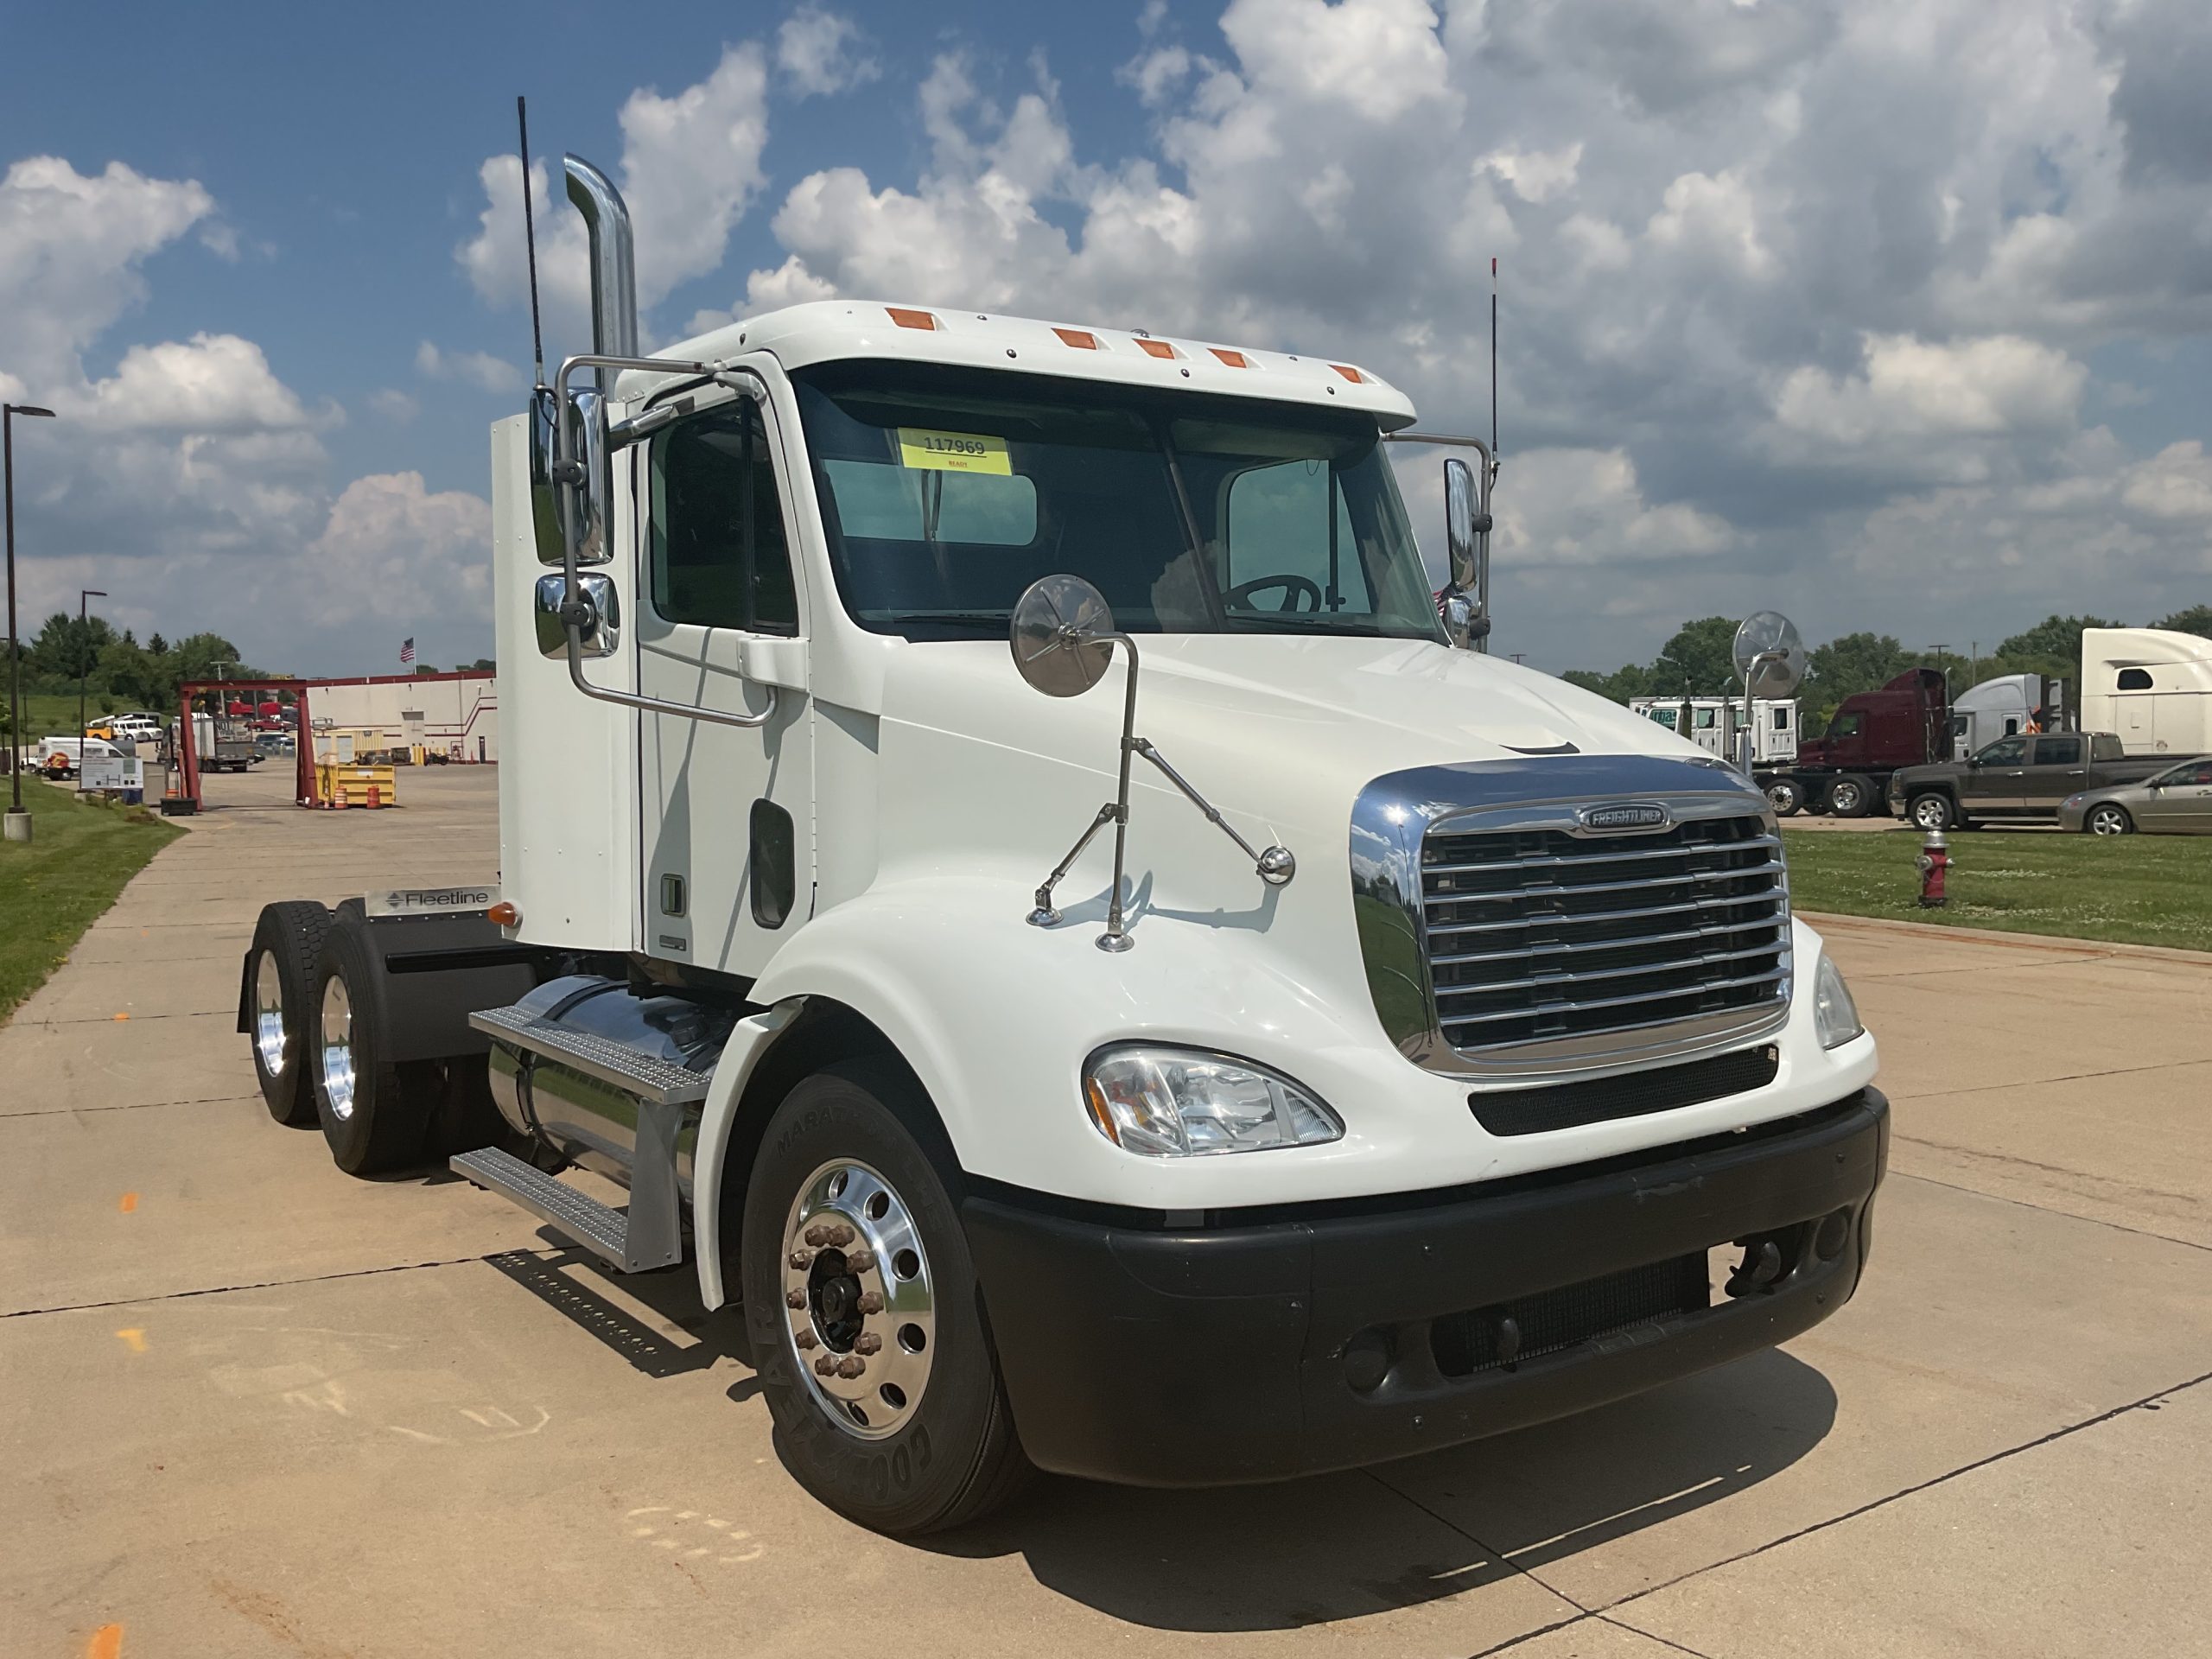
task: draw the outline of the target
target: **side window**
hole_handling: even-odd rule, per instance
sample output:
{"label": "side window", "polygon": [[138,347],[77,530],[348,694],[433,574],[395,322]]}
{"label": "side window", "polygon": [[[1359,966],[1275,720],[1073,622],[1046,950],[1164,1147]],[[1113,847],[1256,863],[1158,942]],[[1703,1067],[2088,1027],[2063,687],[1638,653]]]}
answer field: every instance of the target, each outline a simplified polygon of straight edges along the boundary
{"label": "side window", "polygon": [[2002,739],[1986,747],[1975,758],[1980,764],[1994,766],[2017,766],[2023,763],[2026,748],[2026,739],[2019,735]]}
{"label": "side window", "polygon": [[2152,683],[2152,677],[2148,671],[2139,668],[2126,668],[2120,671],[2115,689],[2123,691],[2151,690]]}
{"label": "side window", "polygon": [[2193,773],[2188,781],[2198,785],[2212,785],[2212,763],[2200,763],[2195,768]]}
{"label": "side window", "polygon": [[1708,707],[1700,707],[1694,709],[1694,728],[1700,731],[1713,729],[1715,724],[1716,710]]}
{"label": "side window", "polygon": [[1786,729],[1789,724],[1789,711],[1786,705],[1777,705],[1771,711],[1771,722],[1773,729],[1778,731]]}
{"label": "side window", "polygon": [[1830,725],[1828,734],[1829,737],[1848,737],[1860,735],[1863,726],[1863,712],[1852,711],[1839,715]]}
{"label": "side window", "polygon": [[2063,737],[2044,737],[2038,740],[2036,750],[2036,763],[2039,765],[2073,766],[2082,764],[2082,739],[2077,736]]}
{"label": "side window", "polygon": [[2091,759],[2097,761],[2117,760],[2124,758],[2123,746],[2116,734],[2099,734],[2091,737]]}
{"label": "side window", "polygon": [[797,632],[797,602],[772,458],[759,410],[747,400],[682,422],[653,441],[651,459],[651,518],[649,534],[652,594],[655,610],[668,621],[774,633]]}
{"label": "side window", "polygon": [[1235,608],[1272,612],[1279,609],[1372,613],[1375,609],[1351,523],[1328,462],[1318,459],[1294,461],[1243,471],[1231,481],[1228,493],[1226,535],[1227,588],[1273,577],[1297,577],[1304,581],[1257,588]]}

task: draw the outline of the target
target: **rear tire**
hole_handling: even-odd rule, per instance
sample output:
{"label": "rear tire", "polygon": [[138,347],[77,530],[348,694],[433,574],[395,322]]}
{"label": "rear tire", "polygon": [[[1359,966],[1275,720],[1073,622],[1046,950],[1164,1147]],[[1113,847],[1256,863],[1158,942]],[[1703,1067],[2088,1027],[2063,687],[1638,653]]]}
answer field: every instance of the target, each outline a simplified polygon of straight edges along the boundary
{"label": "rear tire", "polygon": [[[754,1365],[775,1426],[777,1450],[789,1472],[817,1498],[860,1524],[890,1535],[914,1535],[961,1525],[1002,1505],[1030,1474],[1014,1430],[956,1202],[959,1173],[918,1086],[898,1066],[879,1061],[842,1065],[802,1080],[773,1114],[751,1174],[741,1225],[742,1300]],[[818,1375],[823,1361],[861,1366],[851,1376]]]}
{"label": "rear tire", "polygon": [[1802,809],[1804,803],[1802,787],[1795,779],[1777,778],[1768,782],[1765,786],[1766,796],[1777,816],[1783,817],[1794,816]]}
{"label": "rear tire", "polygon": [[2122,806],[2107,802],[2092,808],[2085,817],[2084,828],[2088,834],[2103,836],[2126,835],[2133,831],[2134,826],[2131,817]]}
{"label": "rear tire", "polygon": [[1914,797],[1909,807],[1909,817],[1914,826],[1924,831],[1939,832],[1955,827],[1959,822],[1955,809],[1948,797],[1934,791]]}
{"label": "rear tire", "polygon": [[316,1120],[308,1052],[310,1015],[317,989],[317,971],[324,942],[331,924],[331,912],[318,901],[294,900],[264,906],[257,922],[246,966],[244,1008],[257,1080],[273,1120],[291,1127],[305,1127]]}
{"label": "rear tire", "polygon": [[1844,775],[1836,779],[1830,784],[1827,792],[1827,810],[1832,815],[1844,818],[1856,818],[1865,816],[1872,804],[1873,792],[1868,780],[1856,775]]}
{"label": "rear tire", "polygon": [[362,937],[365,924],[341,912],[332,926],[322,954],[313,1012],[311,1052],[316,1112],[334,1162],[347,1173],[367,1176],[408,1166],[422,1160],[433,1107],[445,1085],[438,1061],[394,1064],[384,1058],[390,1047],[389,1034],[382,1029],[382,1001],[374,982],[382,964]]}

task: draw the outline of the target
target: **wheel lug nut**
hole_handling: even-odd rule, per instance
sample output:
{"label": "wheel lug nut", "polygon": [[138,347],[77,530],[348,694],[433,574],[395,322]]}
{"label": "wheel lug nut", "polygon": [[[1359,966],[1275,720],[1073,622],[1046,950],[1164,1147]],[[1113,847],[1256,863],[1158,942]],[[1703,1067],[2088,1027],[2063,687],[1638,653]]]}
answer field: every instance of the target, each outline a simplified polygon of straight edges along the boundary
{"label": "wheel lug nut", "polygon": [[835,1375],[838,1370],[839,1363],[834,1356],[826,1352],[815,1358],[813,1368],[817,1375],[826,1377]]}
{"label": "wheel lug nut", "polygon": [[875,1259],[872,1252],[864,1248],[849,1252],[847,1258],[848,1270],[855,1273],[868,1272],[875,1265]]}
{"label": "wheel lug nut", "polygon": [[841,1248],[850,1243],[856,1236],[855,1228],[842,1224],[832,1227],[832,1243]]}
{"label": "wheel lug nut", "polygon": [[857,1378],[864,1373],[866,1367],[865,1361],[856,1357],[849,1356],[836,1363],[835,1372],[838,1377],[849,1380]]}
{"label": "wheel lug nut", "polygon": [[798,1348],[803,1351],[810,1351],[819,1344],[819,1337],[811,1328],[795,1332],[794,1341]]}
{"label": "wheel lug nut", "polygon": [[881,1349],[881,1338],[874,1332],[864,1332],[855,1338],[853,1346],[855,1352],[864,1356],[872,1356]]}
{"label": "wheel lug nut", "polygon": [[796,1311],[802,1310],[807,1307],[809,1301],[808,1292],[795,1288],[786,1293],[785,1300],[787,1307]]}
{"label": "wheel lug nut", "polygon": [[882,1312],[884,1306],[884,1300],[880,1293],[871,1290],[864,1292],[857,1298],[855,1305],[859,1312],[864,1315],[871,1315]]}
{"label": "wheel lug nut", "polygon": [[831,1236],[832,1230],[826,1224],[818,1223],[806,1229],[804,1235],[804,1242],[809,1245],[819,1248],[833,1242]]}
{"label": "wheel lug nut", "polygon": [[810,1267],[816,1257],[813,1249],[794,1249],[788,1257],[789,1264],[792,1268],[803,1270]]}

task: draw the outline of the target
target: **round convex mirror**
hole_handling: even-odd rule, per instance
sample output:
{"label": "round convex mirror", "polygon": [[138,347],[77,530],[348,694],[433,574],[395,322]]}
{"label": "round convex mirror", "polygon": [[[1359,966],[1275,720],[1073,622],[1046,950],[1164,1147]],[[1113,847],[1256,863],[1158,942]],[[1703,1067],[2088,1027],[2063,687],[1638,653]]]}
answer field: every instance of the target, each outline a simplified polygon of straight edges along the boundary
{"label": "round convex mirror", "polygon": [[1105,673],[1112,657],[1112,641],[1097,636],[1113,634],[1116,626],[1111,610],[1103,595],[1090,582],[1071,575],[1054,575],[1033,582],[1016,603],[1011,617],[1010,645],[1019,673],[1031,687],[1051,696],[1071,697],[1090,690]]}
{"label": "round convex mirror", "polygon": [[1754,696],[1786,697],[1797,689],[1803,677],[1807,660],[1801,637],[1793,622],[1778,613],[1764,610],[1747,617],[1736,631],[1732,654],[1738,674]]}

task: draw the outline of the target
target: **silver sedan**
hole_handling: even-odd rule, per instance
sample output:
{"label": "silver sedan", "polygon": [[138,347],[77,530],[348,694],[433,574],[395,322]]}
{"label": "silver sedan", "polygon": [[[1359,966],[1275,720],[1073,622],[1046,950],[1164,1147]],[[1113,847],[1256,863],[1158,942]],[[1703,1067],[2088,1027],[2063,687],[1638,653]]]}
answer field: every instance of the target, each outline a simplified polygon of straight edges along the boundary
{"label": "silver sedan", "polygon": [[2146,833],[2212,834],[2212,757],[2198,757],[2180,762],[2145,779],[2077,793],[2063,799],[2057,812],[2060,829],[2101,835],[2122,835],[2139,830]]}

